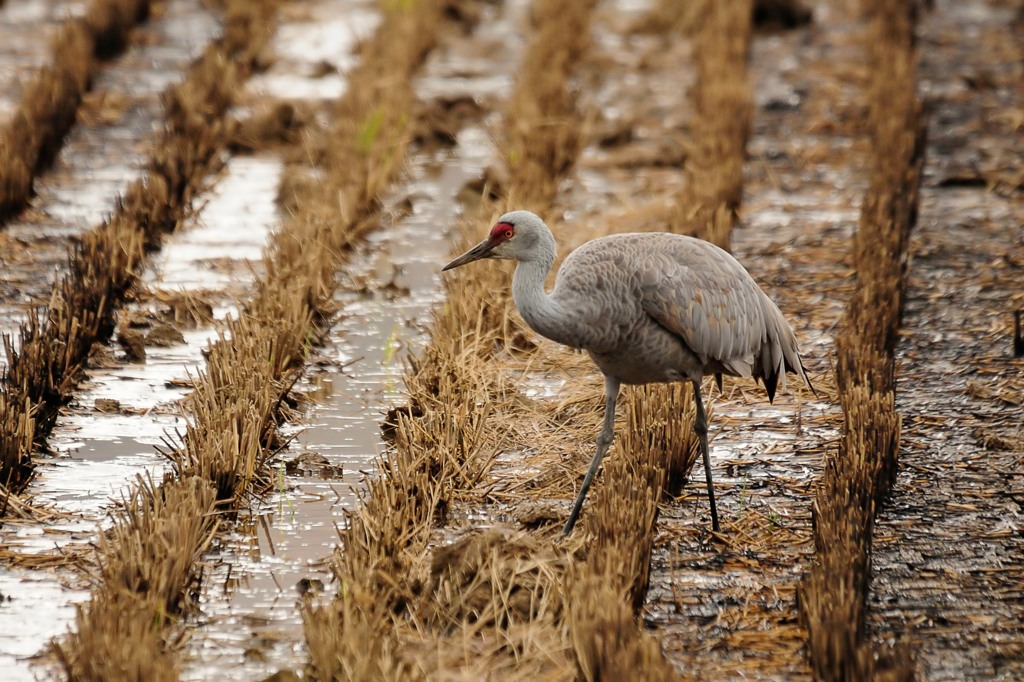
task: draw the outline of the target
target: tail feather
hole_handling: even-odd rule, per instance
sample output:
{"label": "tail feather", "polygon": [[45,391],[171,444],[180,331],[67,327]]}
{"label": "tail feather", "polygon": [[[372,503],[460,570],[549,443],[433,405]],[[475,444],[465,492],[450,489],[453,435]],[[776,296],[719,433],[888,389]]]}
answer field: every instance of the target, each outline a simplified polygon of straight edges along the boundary
{"label": "tail feather", "polygon": [[776,371],[768,373],[764,378],[764,384],[770,403],[773,403],[780,374]]}
{"label": "tail feather", "polygon": [[777,386],[785,387],[785,372],[791,372],[799,377],[816,397],[817,394],[804,368],[794,332],[777,307],[768,297],[764,295],[764,309],[767,335],[766,348],[762,348],[761,366],[764,383],[770,402],[773,402]]}

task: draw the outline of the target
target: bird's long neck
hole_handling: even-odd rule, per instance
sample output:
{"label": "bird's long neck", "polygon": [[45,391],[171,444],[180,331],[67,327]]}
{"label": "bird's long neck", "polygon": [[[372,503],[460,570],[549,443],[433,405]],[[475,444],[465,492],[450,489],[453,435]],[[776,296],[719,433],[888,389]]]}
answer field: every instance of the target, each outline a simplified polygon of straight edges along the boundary
{"label": "bird's long neck", "polygon": [[554,245],[549,252],[535,259],[519,261],[513,276],[513,299],[518,310],[529,326],[538,333],[547,338],[566,345],[576,346],[577,344],[566,327],[566,312],[559,302],[545,292],[544,283],[554,261]]}

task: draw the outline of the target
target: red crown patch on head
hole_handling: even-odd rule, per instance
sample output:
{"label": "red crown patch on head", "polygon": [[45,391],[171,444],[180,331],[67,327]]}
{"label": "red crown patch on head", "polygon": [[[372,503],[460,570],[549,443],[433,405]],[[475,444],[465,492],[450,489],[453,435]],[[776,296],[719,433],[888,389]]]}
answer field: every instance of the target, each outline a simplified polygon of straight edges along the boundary
{"label": "red crown patch on head", "polygon": [[514,226],[509,223],[499,222],[492,227],[490,231],[489,240],[493,242],[501,242],[511,238],[514,234]]}

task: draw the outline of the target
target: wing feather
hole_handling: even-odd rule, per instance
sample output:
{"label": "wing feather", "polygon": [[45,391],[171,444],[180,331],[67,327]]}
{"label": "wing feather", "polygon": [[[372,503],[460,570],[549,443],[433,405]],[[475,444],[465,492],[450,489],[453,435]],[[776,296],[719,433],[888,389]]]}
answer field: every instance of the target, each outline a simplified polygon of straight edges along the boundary
{"label": "wing feather", "polygon": [[705,366],[705,372],[720,372],[763,380],[771,398],[780,379],[784,386],[786,368],[806,380],[794,334],[777,307],[758,286],[743,267],[729,254],[705,241],[678,238],[665,241],[658,253],[650,255],[640,275],[643,310],[664,327],[677,334]]}
{"label": "wing feather", "polygon": [[641,277],[642,305],[645,312],[681,338],[704,364],[717,363],[737,373],[757,355],[765,336],[764,310],[760,300],[761,292],[740,264],[723,251],[715,252],[708,243],[693,239],[682,242],[668,242],[677,247],[662,250],[652,257],[649,267],[645,268]]}

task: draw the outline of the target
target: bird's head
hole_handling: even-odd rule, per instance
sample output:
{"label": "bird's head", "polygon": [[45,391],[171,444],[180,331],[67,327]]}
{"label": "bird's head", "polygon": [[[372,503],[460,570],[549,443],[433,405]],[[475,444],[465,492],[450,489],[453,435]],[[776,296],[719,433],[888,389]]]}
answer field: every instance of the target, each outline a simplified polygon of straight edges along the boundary
{"label": "bird's head", "polygon": [[547,256],[549,252],[552,259],[554,254],[554,241],[549,229],[537,215],[528,211],[519,210],[503,214],[490,230],[488,237],[468,251],[445,266],[443,270],[449,270],[477,260],[491,258],[508,260],[525,261]]}

